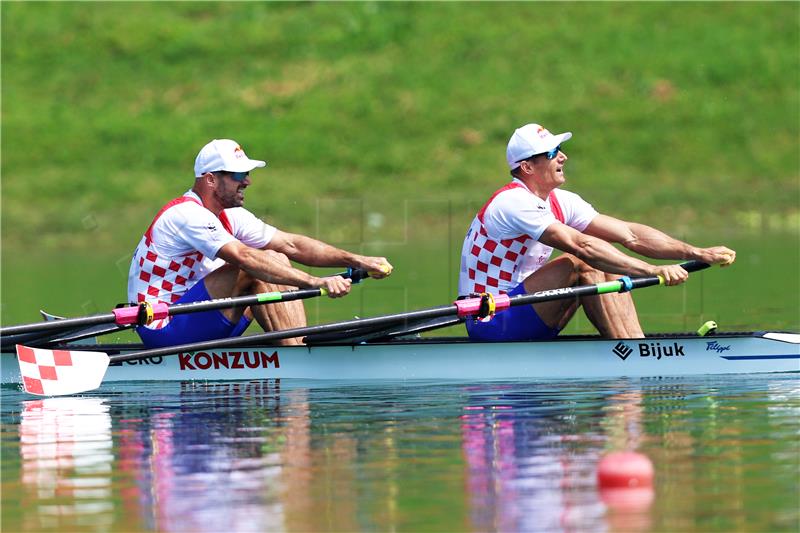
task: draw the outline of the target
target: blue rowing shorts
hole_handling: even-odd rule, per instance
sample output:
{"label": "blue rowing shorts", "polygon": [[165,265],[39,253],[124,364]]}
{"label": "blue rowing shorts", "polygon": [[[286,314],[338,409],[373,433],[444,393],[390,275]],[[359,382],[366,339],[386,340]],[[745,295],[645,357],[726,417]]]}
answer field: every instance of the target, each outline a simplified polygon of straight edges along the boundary
{"label": "blue rowing shorts", "polygon": [[[467,318],[465,323],[470,340],[475,341],[517,341],[546,340],[553,339],[559,334],[560,330],[547,326],[538,315],[532,305],[524,304],[508,308],[499,312],[488,322],[482,322]],[[524,283],[520,283],[508,293],[509,297],[525,293]]]}
{"label": "blue rowing shorts", "polygon": [[[145,346],[152,348],[172,346],[223,338],[236,337],[242,335],[252,321],[243,316],[236,324],[226,318],[220,310],[210,310],[201,312],[182,314],[171,317],[169,323],[161,329],[152,329],[141,326],[135,328]],[[205,287],[204,280],[200,280],[185,293],[175,304],[182,304],[209,300],[211,299]]]}

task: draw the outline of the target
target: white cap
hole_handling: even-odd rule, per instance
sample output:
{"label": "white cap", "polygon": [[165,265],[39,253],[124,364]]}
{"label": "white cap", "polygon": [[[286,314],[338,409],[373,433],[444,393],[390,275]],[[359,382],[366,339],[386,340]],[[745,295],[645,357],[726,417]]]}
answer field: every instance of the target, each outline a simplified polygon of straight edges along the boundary
{"label": "white cap", "polygon": [[563,142],[571,138],[573,133],[567,132],[556,135],[551,134],[545,127],[532,123],[521,127],[515,130],[509,141],[507,148],[507,161],[511,171],[519,166],[519,162],[534,155],[549,152]]}
{"label": "white cap", "polygon": [[199,177],[208,172],[220,171],[239,172],[248,172],[255,168],[266,166],[266,162],[259,160],[255,160],[249,159],[237,142],[227,139],[215,139],[204,146],[200,151],[196,159],[194,168],[196,177]]}

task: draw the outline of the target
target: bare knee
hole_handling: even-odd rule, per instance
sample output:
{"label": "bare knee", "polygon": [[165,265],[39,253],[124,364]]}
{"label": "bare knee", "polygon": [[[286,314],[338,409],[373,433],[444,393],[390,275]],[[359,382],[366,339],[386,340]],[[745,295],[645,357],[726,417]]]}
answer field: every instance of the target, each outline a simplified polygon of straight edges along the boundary
{"label": "bare knee", "polygon": [[[252,293],[251,294],[280,290],[283,286],[265,281],[255,277],[244,270],[240,270],[237,285],[242,294]],[[286,266],[291,266],[291,262],[285,254],[269,250],[264,250],[271,260]]]}
{"label": "bare knee", "polygon": [[587,284],[595,284],[603,282],[607,280],[606,273],[593,267],[579,258],[571,254],[564,254],[563,257],[571,262],[574,274],[574,283]]}
{"label": "bare knee", "polygon": [[576,256],[571,254],[565,253],[560,256],[549,263],[554,268],[562,272],[565,285],[573,285],[581,283],[595,283],[602,281],[601,277],[603,273],[594,268],[587,263]]}
{"label": "bare knee", "polygon": [[[256,293],[291,290],[295,289],[298,287],[269,282],[259,279],[251,278],[250,291]],[[270,250],[264,250],[270,260],[285,266],[292,266],[291,262],[285,254]]]}

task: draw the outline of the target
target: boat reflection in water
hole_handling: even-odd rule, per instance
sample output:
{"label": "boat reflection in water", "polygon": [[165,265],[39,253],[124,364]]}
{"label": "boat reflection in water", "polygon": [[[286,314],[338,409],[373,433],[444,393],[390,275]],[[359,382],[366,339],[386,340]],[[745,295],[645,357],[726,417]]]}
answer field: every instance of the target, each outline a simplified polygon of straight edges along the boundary
{"label": "boat reflection in water", "polygon": [[[65,530],[247,531],[414,530],[480,531],[709,530],[708,513],[736,529],[788,529],[799,523],[796,505],[796,440],[800,391],[795,376],[645,380],[505,382],[466,384],[443,382],[309,382],[299,381],[118,383],[103,390],[104,396],[24,401],[24,395],[3,391],[4,420],[13,428],[9,405],[22,405],[19,427],[23,492],[19,515],[4,509],[4,529],[29,531],[54,528]],[[605,452],[634,449],[651,457],[656,469],[655,487],[634,491],[600,491],[595,467]],[[6,438],[3,455],[4,508],[14,467]],[[759,506],[744,505],[755,497]]]}
{"label": "boat reflection in water", "polygon": [[478,530],[517,531],[580,531],[604,528],[607,520],[623,521],[626,531],[645,531],[651,526],[649,511],[654,495],[653,487],[598,490],[596,466],[603,452],[610,450],[635,450],[639,446],[642,433],[641,420],[642,396],[640,391],[623,392],[605,397],[602,416],[588,415],[589,420],[579,420],[580,414],[563,405],[564,388],[558,389],[542,387],[535,391],[518,391],[514,386],[500,387],[487,397],[485,389],[477,389],[480,397],[464,409],[462,417],[463,445],[471,504],[471,527]]}
{"label": "boat reflection in water", "polygon": [[108,406],[102,399],[65,397],[23,401],[19,425],[22,482],[25,493],[25,529],[74,528],[103,528],[113,524],[112,481],[113,462],[112,421]]}

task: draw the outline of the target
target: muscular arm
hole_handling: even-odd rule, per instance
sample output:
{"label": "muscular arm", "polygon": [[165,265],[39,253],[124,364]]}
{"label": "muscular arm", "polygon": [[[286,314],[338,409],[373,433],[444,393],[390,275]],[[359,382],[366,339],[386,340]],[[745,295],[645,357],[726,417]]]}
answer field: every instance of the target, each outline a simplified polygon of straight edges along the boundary
{"label": "muscular arm", "polygon": [[362,268],[368,270],[373,278],[386,277],[391,271],[391,264],[383,257],[370,257],[352,253],[335,247],[318,240],[306,236],[279,231],[278,229],[266,248],[285,254],[289,259],[309,266],[326,267],[347,267]]}
{"label": "muscular arm", "polygon": [[584,261],[593,267],[605,272],[620,274],[628,274],[638,276],[646,276],[663,274],[660,268],[633,257],[624,254],[603,239],[580,232],[564,224],[557,222],[550,225],[540,237],[539,241],[554,248],[571,253]]}
{"label": "muscular arm", "polygon": [[275,260],[265,251],[250,247],[238,241],[231,241],[223,246],[217,253],[217,257],[237,266],[255,278],[268,282],[307,288],[322,287],[321,279]]}
{"label": "muscular arm", "polygon": [[284,254],[292,260],[309,266],[328,267],[335,267],[346,266],[359,267],[356,254],[351,253],[337,248],[315,239],[301,235],[289,233],[278,230],[268,244],[267,248]]}
{"label": "muscular arm", "polygon": [[652,227],[642,224],[620,220],[606,215],[597,215],[584,231],[587,234],[609,242],[618,243],[632,251],[650,258],[679,260],[688,259],[694,259],[713,264],[719,263],[726,264],[732,263],[735,258],[735,252],[723,246],[717,246],[709,248],[699,248],[674,238]]}

